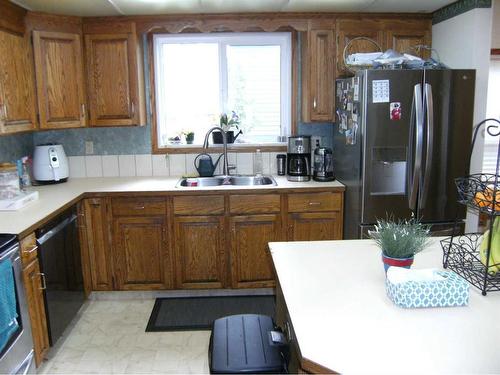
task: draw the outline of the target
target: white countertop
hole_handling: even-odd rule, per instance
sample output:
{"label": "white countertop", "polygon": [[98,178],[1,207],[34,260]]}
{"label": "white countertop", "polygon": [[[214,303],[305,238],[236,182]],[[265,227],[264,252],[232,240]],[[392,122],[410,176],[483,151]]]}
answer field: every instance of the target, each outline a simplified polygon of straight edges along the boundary
{"label": "white countertop", "polygon": [[[351,240],[347,241],[333,241],[270,243],[270,248],[302,357],[340,373],[454,373],[500,373],[500,357],[498,350],[500,343],[500,292],[490,293],[485,297],[471,285],[469,306],[449,308],[405,309],[395,306],[386,295],[384,283],[385,276],[379,250],[371,240]],[[415,257],[414,268],[442,268],[442,250],[437,238],[429,248]]]}
{"label": "white countertop", "polygon": [[180,177],[127,177],[105,178],[71,178],[67,182],[59,184],[40,186],[29,188],[39,192],[39,200],[34,202],[19,210],[10,212],[4,211],[0,212],[0,233],[6,233],[19,234],[36,224],[63,206],[78,198],[84,193],[133,192],[168,192],[203,191],[252,190],[307,188],[343,188],[344,186],[339,181],[327,182],[290,182],[283,176],[274,176],[278,186],[237,186],[189,187],[175,188]]}

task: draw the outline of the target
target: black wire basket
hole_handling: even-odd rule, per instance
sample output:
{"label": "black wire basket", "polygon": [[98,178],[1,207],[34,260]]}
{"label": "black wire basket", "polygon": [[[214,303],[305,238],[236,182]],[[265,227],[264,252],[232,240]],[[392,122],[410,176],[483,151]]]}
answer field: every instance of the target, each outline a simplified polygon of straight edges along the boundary
{"label": "black wire basket", "polygon": [[[443,249],[443,262],[446,268],[452,270],[473,285],[482,291],[485,287],[485,292],[500,291],[500,263],[492,264],[487,267],[484,265],[485,260],[481,261],[480,246],[484,236],[480,233],[472,233],[459,236],[449,237],[441,241],[441,245]],[[485,284],[485,276],[486,278],[486,287]]]}
{"label": "black wire basket", "polygon": [[466,205],[470,208],[485,214],[495,216],[500,215],[500,185],[499,176],[495,174],[490,174],[480,173],[461,178],[454,179],[458,190],[459,202]]}
{"label": "black wire basket", "polygon": [[[477,233],[472,233],[461,235],[454,235],[441,241],[443,252],[443,267],[451,269],[481,291],[483,296],[492,291],[500,291],[500,254],[497,259],[496,253],[500,251],[497,247],[499,226],[494,224],[500,213],[500,177],[499,173],[500,159],[500,121],[496,119],[488,119],[481,121],[475,128],[469,158],[469,165],[479,130],[483,128],[490,135],[498,138],[496,173],[492,174],[481,173],[455,179],[456,186],[458,191],[458,202],[477,212],[487,214],[489,218],[488,236]],[[460,223],[456,219],[453,234]],[[492,121],[494,125],[485,125]]]}

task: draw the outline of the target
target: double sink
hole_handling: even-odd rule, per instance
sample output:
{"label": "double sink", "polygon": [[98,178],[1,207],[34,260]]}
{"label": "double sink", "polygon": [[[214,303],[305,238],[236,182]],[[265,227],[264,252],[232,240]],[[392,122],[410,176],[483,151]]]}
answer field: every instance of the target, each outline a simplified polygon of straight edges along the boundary
{"label": "double sink", "polygon": [[199,177],[197,178],[181,178],[176,186],[177,188],[188,187],[198,187],[221,186],[258,186],[267,185],[276,186],[277,184],[273,177],[264,175],[232,175],[230,176]]}

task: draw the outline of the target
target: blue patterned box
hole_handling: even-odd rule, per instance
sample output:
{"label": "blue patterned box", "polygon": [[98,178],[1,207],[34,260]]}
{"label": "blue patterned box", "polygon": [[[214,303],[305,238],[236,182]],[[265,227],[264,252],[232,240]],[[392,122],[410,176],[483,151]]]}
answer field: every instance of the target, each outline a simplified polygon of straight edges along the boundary
{"label": "blue patterned box", "polygon": [[[386,281],[386,289],[388,297],[399,307],[408,308],[443,307],[463,306],[468,305],[469,295],[469,284],[463,279],[453,272],[449,271],[434,270],[407,270],[409,280],[400,282],[391,282],[391,269],[396,267],[390,267]],[[434,279],[420,280],[417,276],[414,281],[410,279],[413,271],[416,276],[415,272],[424,271],[432,274]],[[400,270],[392,270],[400,273]]]}

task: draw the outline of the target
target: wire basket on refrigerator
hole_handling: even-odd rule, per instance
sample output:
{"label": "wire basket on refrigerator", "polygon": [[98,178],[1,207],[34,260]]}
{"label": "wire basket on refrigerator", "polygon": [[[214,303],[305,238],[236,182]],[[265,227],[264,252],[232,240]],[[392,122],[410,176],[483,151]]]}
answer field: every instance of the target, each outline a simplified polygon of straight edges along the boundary
{"label": "wire basket on refrigerator", "polygon": [[[478,233],[470,233],[462,235],[454,235],[441,241],[443,252],[443,266],[452,270],[476,287],[485,295],[492,291],[500,291],[500,237],[500,230],[495,225],[495,220],[500,214],[500,178],[499,173],[500,151],[500,122],[496,119],[486,119],[475,127],[469,159],[470,162],[479,130],[484,127],[487,133],[497,139],[497,153],[496,174],[478,173],[455,179],[458,192],[458,203],[465,205],[471,210],[488,215],[489,219],[489,232],[484,234]],[[496,124],[485,126],[489,122],[493,122]],[[459,224],[457,220],[455,224],[455,230]]]}

